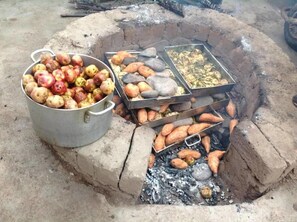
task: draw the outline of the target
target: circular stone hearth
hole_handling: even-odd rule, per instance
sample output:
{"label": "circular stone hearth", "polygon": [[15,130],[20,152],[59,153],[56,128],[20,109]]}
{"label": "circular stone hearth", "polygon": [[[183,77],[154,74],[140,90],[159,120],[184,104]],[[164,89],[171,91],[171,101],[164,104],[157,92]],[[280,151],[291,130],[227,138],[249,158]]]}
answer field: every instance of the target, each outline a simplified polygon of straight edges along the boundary
{"label": "circular stone hearth", "polygon": [[[296,123],[297,117],[296,110],[291,101],[292,96],[297,92],[296,67],[291,63],[288,56],[266,35],[226,14],[222,14],[211,10],[203,10],[192,7],[188,7],[185,12],[185,18],[181,18],[155,5],[143,5],[139,7],[133,7],[128,10],[120,9],[94,14],[77,20],[69,25],[65,30],[55,34],[45,47],[57,51],[75,52],[91,55],[104,61],[104,52],[111,51],[141,49],[154,46],[161,51],[164,46],[202,42],[208,45],[212,52],[225,66],[233,76],[237,83],[231,93],[237,98],[237,109],[241,118],[231,137],[231,144],[220,167],[220,175],[223,179],[239,198],[243,200],[252,200],[262,195],[278,184],[289,173],[297,166]],[[135,124],[129,123],[119,117],[113,117],[112,126],[105,137],[90,145],[75,149],[66,149],[59,147],[53,147],[59,156],[77,171],[90,183],[109,191],[121,193],[137,198],[140,194],[144,179],[154,134],[152,129],[141,127],[135,128]]]}

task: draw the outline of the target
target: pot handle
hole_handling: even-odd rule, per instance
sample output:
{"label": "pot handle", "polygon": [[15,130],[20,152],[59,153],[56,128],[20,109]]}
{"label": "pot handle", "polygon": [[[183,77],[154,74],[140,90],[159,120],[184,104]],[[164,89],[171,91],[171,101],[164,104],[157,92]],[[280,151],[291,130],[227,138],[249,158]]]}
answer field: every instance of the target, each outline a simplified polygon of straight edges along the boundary
{"label": "pot handle", "polygon": [[114,108],[115,104],[115,103],[111,101],[107,101],[108,104],[109,102],[110,106],[102,111],[98,112],[86,111],[84,118],[85,123],[88,123],[90,120],[90,116],[99,116],[105,114],[105,113],[110,111]]}
{"label": "pot handle", "polygon": [[55,55],[55,54],[51,49],[47,49],[43,48],[44,49],[39,49],[34,51],[34,52],[31,53],[31,60],[32,58],[33,62],[37,62],[39,60],[35,58],[36,54],[44,52],[50,52],[54,57]]}

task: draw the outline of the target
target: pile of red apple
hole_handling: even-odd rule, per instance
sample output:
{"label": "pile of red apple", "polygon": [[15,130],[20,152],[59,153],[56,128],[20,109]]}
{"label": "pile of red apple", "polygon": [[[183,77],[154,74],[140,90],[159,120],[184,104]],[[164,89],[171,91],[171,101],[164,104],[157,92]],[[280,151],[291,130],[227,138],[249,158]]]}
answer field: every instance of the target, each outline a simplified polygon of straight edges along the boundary
{"label": "pile of red apple", "polygon": [[111,94],[114,90],[115,86],[107,69],[100,70],[93,64],[84,67],[84,62],[80,55],[75,55],[71,56],[63,52],[58,52],[54,58],[49,54],[42,54],[39,63],[32,67],[32,73],[23,75],[22,82],[26,94],[32,98],[36,102],[47,106],[53,108],[75,109],[78,108],[87,107],[103,99],[107,95]]}

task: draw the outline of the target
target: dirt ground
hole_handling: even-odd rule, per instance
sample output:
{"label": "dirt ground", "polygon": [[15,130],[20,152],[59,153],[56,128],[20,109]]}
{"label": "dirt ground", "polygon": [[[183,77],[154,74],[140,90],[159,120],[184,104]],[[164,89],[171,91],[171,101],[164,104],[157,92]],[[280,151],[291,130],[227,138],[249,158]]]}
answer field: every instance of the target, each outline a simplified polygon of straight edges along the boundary
{"label": "dirt ground", "polygon": [[[53,34],[60,30],[77,18],[61,18],[60,13],[72,11],[66,1],[14,0],[0,0],[0,7],[0,46],[1,50],[0,57],[0,127],[0,221],[133,221],[143,221],[142,215],[150,216],[138,208],[119,208],[108,203],[104,195],[94,192],[93,188],[77,181],[74,176],[64,169],[61,164],[52,154],[45,144],[40,141],[34,133],[25,101],[20,88],[20,78],[23,72],[31,63],[30,54],[35,50],[43,47]],[[224,8],[230,10],[233,16],[257,28],[272,38],[290,57],[293,63],[297,65],[297,59],[296,52],[292,50],[286,45],[283,35],[283,20],[280,15],[280,8],[295,1],[225,0],[223,4]],[[297,186],[296,180],[291,180],[270,194],[275,200],[269,201],[263,208],[263,213],[252,217],[267,221],[294,221],[292,215],[283,218],[284,210],[293,209],[297,212],[297,200],[296,196]],[[175,212],[168,209],[156,215],[157,221],[163,221]],[[251,210],[251,215],[260,212]]]}

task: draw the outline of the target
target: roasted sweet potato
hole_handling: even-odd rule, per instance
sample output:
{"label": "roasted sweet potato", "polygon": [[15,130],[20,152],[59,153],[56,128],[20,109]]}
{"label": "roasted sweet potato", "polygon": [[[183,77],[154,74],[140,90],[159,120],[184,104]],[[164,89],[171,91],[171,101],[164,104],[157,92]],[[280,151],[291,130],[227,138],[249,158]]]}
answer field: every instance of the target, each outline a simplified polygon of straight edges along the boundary
{"label": "roasted sweet potato", "polygon": [[157,113],[155,110],[149,110],[148,113],[148,121],[152,121],[155,120]]}
{"label": "roasted sweet potato", "polygon": [[166,146],[183,141],[188,135],[187,131],[190,126],[181,126],[176,128],[166,137],[166,138],[165,142]]}
{"label": "roasted sweet potato", "polygon": [[178,158],[174,158],[176,159],[172,159],[170,162],[171,166],[177,169],[186,169],[188,166],[188,164],[184,161]]}
{"label": "roasted sweet potato", "polygon": [[150,91],[153,89],[145,82],[139,82],[137,85],[140,91],[141,92]]}
{"label": "roasted sweet potato", "polygon": [[148,121],[148,114],[146,110],[147,109],[141,108],[143,109],[139,109],[137,113],[137,118],[139,122],[140,123],[142,124]]}
{"label": "roasted sweet potato", "polygon": [[219,158],[218,158],[215,156],[209,156],[208,159],[208,163],[209,167],[214,174],[217,174],[218,172],[219,165],[220,161]]}
{"label": "roasted sweet potato", "polygon": [[210,137],[208,136],[204,136],[202,139],[202,144],[206,152],[209,153],[210,151],[211,145],[210,141],[211,143]]}
{"label": "roasted sweet potato", "polygon": [[123,58],[123,59],[129,57],[135,57],[133,55],[126,51],[118,51],[116,54]]}
{"label": "roasted sweet potato", "polygon": [[225,153],[225,151],[217,150],[214,151],[209,153],[208,157],[210,157],[214,156],[218,158],[219,159],[221,159]]}
{"label": "roasted sweet potato", "polygon": [[235,127],[238,123],[238,120],[236,119],[232,119],[229,124],[229,128],[230,132],[231,135]]}
{"label": "roasted sweet potato", "polygon": [[125,72],[132,73],[137,72],[139,67],[143,65],[143,63],[141,62],[132,62],[134,63],[130,63],[123,71]]}
{"label": "roasted sweet potato", "polygon": [[150,154],[148,166],[148,168],[153,168],[155,161],[155,155],[154,154]]}
{"label": "roasted sweet potato", "polygon": [[154,145],[154,147],[156,151],[160,151],[165,148],[165,137],[160,133],[159,133],[155,140]]}
{"label": "roasted sweet potato", "polygon": [[198,133],[199,133],[203,130],[211,126],[211,124],[207,123],[196,123],[198,124],[194,124],[190,126],[188,130],[188,134],[191,135]]}
{"label": "roasted sweet potato", "polygon": [[210,113],[204,113],[199,116],[199,121],[202,122],[208,122],[215,123],[222,122],[224,119],[220,117],[214,115]]}
{"label": "roasted sweet potato", "polygon": [[230,98],[230,100],[227,106],[226,107],[226,111],[230,117],[234,118],[236,114],[236,107],[232,100]]}
{"label": "roasted sweet potato", "polygon": [[187,156],[191,156],[195,159],[199,159],[201,156],[200,152],[195,150],[187,149],[182,149],[184,150],[179,151],[177,155],[178,155],[179,158],[183,159]]}
{"label": "roasted sweet potato", "polygon": [[161,106],[159,112],[159,113],[163,113],[166,112],[170,104],[164,104],[162,105]]}
{"label": "roasted sweet potato", "polygon": [[145,77],[146,78],[150,76],[155,75],[155,72],[150,68],[146,66],[142,65],[143,66],[139,66],[138,70],[139,74]]}
{"label": "roasted sweet potato", "polygon": [[171,123],[167,124],[165,124],[162,129],[161,132],[162,135],[165,136],[169,135],[174,129],[176,127]]}
{"label": "roasted sweet potato", "polygon": [[133,98],[137,97],[138,96],[140,92],[138,86],[135,85],[131,83],[127,84],[124,88],[124,91],[127,96]]}

